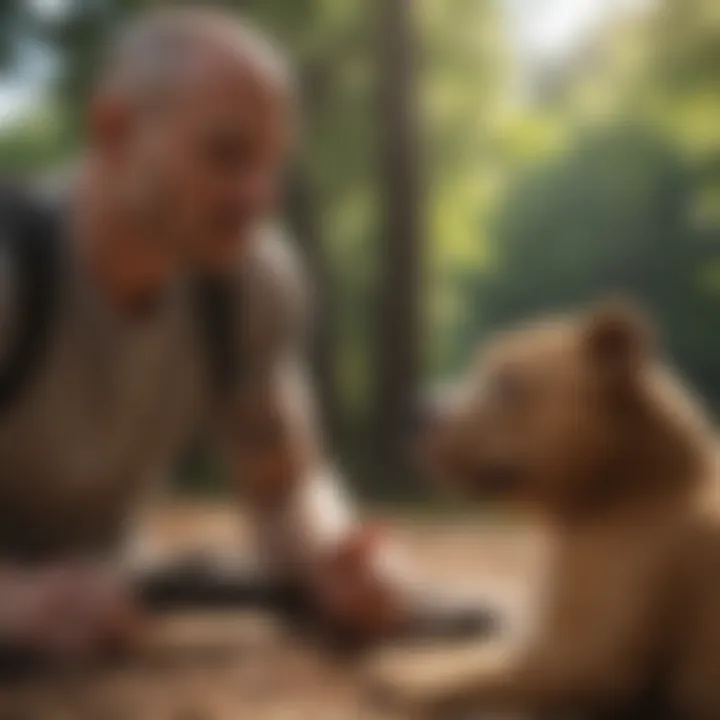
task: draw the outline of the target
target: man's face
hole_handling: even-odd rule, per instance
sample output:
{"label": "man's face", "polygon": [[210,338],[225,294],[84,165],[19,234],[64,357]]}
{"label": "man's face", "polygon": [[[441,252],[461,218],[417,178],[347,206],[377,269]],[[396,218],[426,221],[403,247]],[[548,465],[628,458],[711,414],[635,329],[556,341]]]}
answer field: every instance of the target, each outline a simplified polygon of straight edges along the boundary
{"label": "man's face", "polygon": [[202,76],[183,90],[169,104],[143,116],[133,126],[126,144],[122,162],[129,205],[161,243],[195,268],[213,271],[221,270],[232,262],[238,248],[258,224],[274,213],[280,191],[283,166],[290,133],[288,103],[280,91],[250,71],[227,63],[218,62],[206,69]]}

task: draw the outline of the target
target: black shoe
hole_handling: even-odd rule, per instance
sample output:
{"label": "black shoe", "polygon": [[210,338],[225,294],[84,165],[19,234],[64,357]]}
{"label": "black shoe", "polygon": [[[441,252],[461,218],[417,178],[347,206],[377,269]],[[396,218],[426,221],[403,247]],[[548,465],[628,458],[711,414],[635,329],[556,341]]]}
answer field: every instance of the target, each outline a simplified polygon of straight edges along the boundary
{"label": "black shoe", "polygon": [[314,610],[311,602],[299,603],[293,607],[304,609],[299,613],[280,613],[289,623],[289,627],[308,640],[320,643],[329,650],[350,657],[381,646],[417,646],[438,643],[476,641],[490,638],[501,630],[500,615],[480,600],[448,596],[442,597],[416,591],[409,597],[404,621],[396,630],[379,636],[358,634],[353,628],[343,627],[317,614]]}
{"label": "black shoe", "polygon": [[393,640],[405,643],[416,643],[470,640],[488,638],[496,634],[500,629],[501,624],[498,613],[480,600],[458,596],[434,594],[417,590],[411,597],[408,618]]}
{"label": "black shoe", "polygon": [[273,582],[257,570],[239,565],[225,567],[203,555],[182,558],[165,566],[136,575],[134,579],[135,590],[141,604],[150,611],[160,613],[198,610],[263,610],[293,615],[306,613],[304,598],[295,589]]}
{"label": "black shoe", "polygon": [[351,630],[332,622],[319,611],[310,595],[300,587],[292,585],[278,585],[255,571],[240,566],[227,568],[220,567],[205,557],[187,558],[134,579],[140,601],[148,610],[161,613],[183,610],[259,610],[275,613],[291,630],[299,635],[340,651],[354,651],[384,643],[418,643],[468,640],[489,637],[499,628],[498,615],[479,600],[456,596],[444,596],[416,590],[408,595],[406,619],[397,630],[380,638],[359,637]]}

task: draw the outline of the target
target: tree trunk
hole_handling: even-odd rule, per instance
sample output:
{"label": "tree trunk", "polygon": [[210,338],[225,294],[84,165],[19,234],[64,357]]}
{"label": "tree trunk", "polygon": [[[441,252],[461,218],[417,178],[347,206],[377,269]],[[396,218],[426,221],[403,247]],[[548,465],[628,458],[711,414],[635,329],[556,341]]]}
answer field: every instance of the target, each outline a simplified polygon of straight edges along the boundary
{"label": "tree trunk", "polygon": [[410,477],[407,453],[408,422],[414,409],[421,367],[421,288],[424,241],[420,212],[421,198],[420,161],[416,76],[417,62],[411,0],[376,0],[378,46],[377,50],[379,141],[379,168],[383,207],[383,218],[379,264],[379,306],[377,311],[376,368],[377,390],[373,428],[381,479],[387,478],[392,485],[384,484],[391,492],[406,493]]}

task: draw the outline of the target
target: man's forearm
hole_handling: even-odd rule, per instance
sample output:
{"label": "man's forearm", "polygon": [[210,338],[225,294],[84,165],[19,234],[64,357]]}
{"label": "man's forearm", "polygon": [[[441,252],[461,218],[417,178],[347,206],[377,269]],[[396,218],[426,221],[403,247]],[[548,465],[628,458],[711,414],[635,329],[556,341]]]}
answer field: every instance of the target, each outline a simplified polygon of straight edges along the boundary
{"label": "man's forearm", "polygon": [[357,522],[353,503],[341,476],[332,466],[326,456],[305,374],[297,367],[288,367],[265,391],[257,390],[246,394],[235,415],[231,439],[236,481],[253,514],[259,534],[260,550],[267,564],[276,571],[286,573],[308,573],[312,565],[331,552],[351,534]]}
{"label": "man's forearm", "polygon": [[260,558],[275,579],[294,584],[307,593],[314,608],[326,621],[362,637],[377,635],[397,626],[403,593],[399,583],[405,584],[402,560],[395,558],[389,543],[363,525],[341,476],[326,459],[305,375],[293,370],[278,377],[267,393],[250,392],[238,406],[233,425],[233,448],[238,483],[251,508],[258,533]]}

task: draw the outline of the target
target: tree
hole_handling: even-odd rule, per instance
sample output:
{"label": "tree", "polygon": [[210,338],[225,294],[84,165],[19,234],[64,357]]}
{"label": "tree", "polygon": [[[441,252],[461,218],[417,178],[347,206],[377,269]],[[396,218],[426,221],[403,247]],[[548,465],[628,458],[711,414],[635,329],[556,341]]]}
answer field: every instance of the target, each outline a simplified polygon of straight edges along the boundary
{"label": "tree", "polygon": [[692,221],[691,204],[697,176],[674,144],[642,127],[619,126],[597,131],[579,139],[567,154],[543,164],[516,182],[499,210],[494,227],[492,268],[477,287],[473,305],[477,310],[469,338],[537,315],[585,305],[604,296],[619,294],[638,300],[659,322],[675,360],[720,409],[720,382],[716,376],[720,358],[720,346],[715,328],[720,311],[720,247],[707,243]]}
{"label": "tree", "polygon": [[421,312],[420,293],[425,244],[421,206],[421,179],[416,77],[417,65],[417,47],[410,0],[377,0],[376,9],[378,22],[377,37],[380,185],[383,196],[383,224],[381,242],[376,341],[377,383],[374,426],[377,457],[383,472],[392,478],[408,476],[405,444],[408,420],[415,408],[421,367]]}

